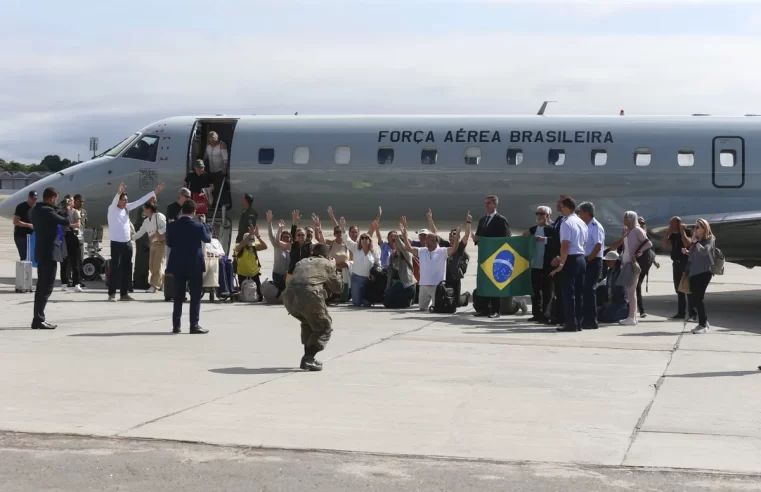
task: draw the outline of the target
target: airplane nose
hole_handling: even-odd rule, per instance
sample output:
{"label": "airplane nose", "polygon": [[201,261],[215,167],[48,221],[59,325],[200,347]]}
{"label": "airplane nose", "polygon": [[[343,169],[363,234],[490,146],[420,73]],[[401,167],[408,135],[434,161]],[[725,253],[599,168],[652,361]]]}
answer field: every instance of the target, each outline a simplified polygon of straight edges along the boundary
{"label": "airplane nose", "polygon": [[15,209],[19,202],[18,199],[19,192],[5,198],[0,204],[0,217],[12,219]]}

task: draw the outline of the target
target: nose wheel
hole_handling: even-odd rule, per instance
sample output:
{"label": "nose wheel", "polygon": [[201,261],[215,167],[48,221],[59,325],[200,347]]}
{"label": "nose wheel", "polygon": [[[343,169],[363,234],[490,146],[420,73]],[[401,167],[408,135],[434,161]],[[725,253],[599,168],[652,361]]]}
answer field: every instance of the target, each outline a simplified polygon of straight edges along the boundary
{"label": "nose wheel", "polygon": [[90,281],[94,281],[100,278],[104,271],[105,267],[105,263],[102,259],[95,257],[90,257],[85,259],[84,260],[82,266],[82,276],[85,280]]}

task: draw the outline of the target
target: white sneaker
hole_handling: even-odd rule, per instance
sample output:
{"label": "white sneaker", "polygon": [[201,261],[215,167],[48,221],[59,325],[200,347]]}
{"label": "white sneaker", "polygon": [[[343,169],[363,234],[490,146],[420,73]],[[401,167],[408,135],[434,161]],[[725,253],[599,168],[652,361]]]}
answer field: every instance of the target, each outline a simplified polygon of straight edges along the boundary
{"label": "white sneaker", "polygon": [[147,293],[151,294],[156,292],[156,290],[155,288],[151,286],[150,288],[146,290],[146,294]]}
{"label": "white sneaker", "polygon": [[61,288],[61,292],[68,292],[67,287],[64,285],[62,285]]}
{"label": "white sneaker", "polygon": [[704,334],[708,332],[709,328],[708,326],[704,326],[698,325],[692,331],[693,334]]}
{"label": "white sneaker", "polygon": [[637,325],[637,323],[636,318],[627,318],[618,322],[620,323],[618,324],[625,326],[632,326]]}
{"label": "white sneaker", "polygon": [[80,293],[84,291],[80,285],[76,285],[74,289],[75,292]]}

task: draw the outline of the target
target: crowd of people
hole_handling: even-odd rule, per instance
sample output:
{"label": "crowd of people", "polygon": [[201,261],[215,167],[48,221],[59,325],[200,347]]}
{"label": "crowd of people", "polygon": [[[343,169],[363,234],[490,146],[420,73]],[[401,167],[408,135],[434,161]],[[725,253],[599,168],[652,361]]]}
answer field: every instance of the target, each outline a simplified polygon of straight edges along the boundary
{"label": "crowd of people", "polygon": [[[421,311],[446,312],[440,303],[448,300],[454,308],[467,306],[474,296],[461,288],[471,258],[465,249],[471,240],[477,245],[480,237],[510,237],[509,221],[497,211],[499,200],[492,194],[484,199],[485,213],[473,231],[470,211],[463,214],[464,223],[441,238],[434,223],[432,210],[427,213],[428,228],[418,230],[411,239],[406,217],[400,217],[398,228],[381,235],[382,207],[366,232],[336,216],[331,206],[327,210],[334,235],[327,240],[319,216],[312,213],[310,226],[301,227],[301,211],[292,211],[290,229],[269,210],[265,216],[274,259],[271,281],[263,283],[259,255],[270,247],[260,234],[252,196],[246,193],[232,255],[239,285],[250,280],[256,287],[256,300],[286,304],[291,314],[302,319],[302,340],[306,340],[304,366],[311,371],[322,366],[313,357],[329,340],[327,307],[315,307],[315,316],[304,316],[304,300],[295,299],[288,286],[302,284],[311,288],[324,277],[325,261],[306,261],[315,255],[329,261],[331,276],[322,295],[325,306],[346,303],[359,308],[378,305],[401,310],[417,304]],[[595,218],[595,205],[561,195],[555,206],[560,215],[554,220],[549,206],[536,208],[536,224],[523,234],[535,238],[536,250],[531,262],[532,314],[530,321],[557,326],[557,330],[571,332],[598,328],[600,323],[636,324],[646,314],[641,288],[651,266],[658,266],[644,219],[631,210],[622,217],[625,225],[621,238],[606,248],[604,227]],[[122,184],[108,209],[111,249],[108,300],[131,301],[133,241],[147,235],[150,241],[149,294],[166,288],[166,275],[174,277],[174,332],[180,332],[180,317],[186,292],[190,294],[190,332],[207,333],[199,324],[200,279],[205,269],[204,245],[212,240],[211,230],[201,214],[196,218],[197,206],[191,190],[183,187],[164,215],[158,211],[156,199],[163,186],[131,203]],[[45,318],[44,309],[54,283],[56,268],[60,262],[62,289],[81,292],[82,234],[87,219],[82,195],[67,196],[59,202],[56,190],[47,188],[40,204],[34,191],[16,208],[14,235],[21,259],[26,259],[26,237],[36,231],[35,257],[39,267],[32,329],[55,329]],[[674,285],[678,298],[678,310],[673,319],[699,320],[692,333],[706,333],[709,328],[703,298],[714,271],[715,241],[709,225],[703,218],[696,222],[693,235],[677,216],[671,220],[663,245],[671,249]],[[476,316],[500,317],[503,298],[480,298],[474,304]],[[137,230],[130,220],[129,211],[142,208],[141,221]],[[298,273],[301,265],[310,265],[312,273]]]}

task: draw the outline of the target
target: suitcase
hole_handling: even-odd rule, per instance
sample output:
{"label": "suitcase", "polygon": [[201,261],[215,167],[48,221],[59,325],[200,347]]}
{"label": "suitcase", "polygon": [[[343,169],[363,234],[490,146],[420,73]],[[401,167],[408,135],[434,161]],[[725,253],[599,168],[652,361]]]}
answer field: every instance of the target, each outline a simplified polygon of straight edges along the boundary
{"label": "suitcase", "polygon": [[208,214],[209,208],[209,202],[205,194],[197,193],[192,193],[192,199],[196,204],[196,214],[198,215],[202,214],[204,215]]}
{"label": "suitcase", "polygon": [[203,278],[203,283],[202,285],[204,289],[213,288],[219,287],[219,262],[217,257],[211,256],[212,257],[207,256],[205,263],[205,267],[206,267]]}
{"label": "suitcase", "polygon": [[31,247],[31,241],[29,235],[27,235],[27,256],[26,260],[20,260],[16,262],[16,268],[15,291],[19,293],[30,292],[32,291],[32,266],[30,249]]}

